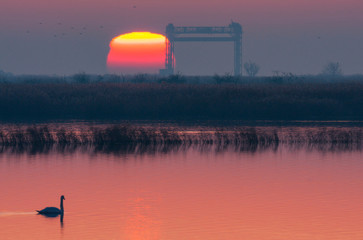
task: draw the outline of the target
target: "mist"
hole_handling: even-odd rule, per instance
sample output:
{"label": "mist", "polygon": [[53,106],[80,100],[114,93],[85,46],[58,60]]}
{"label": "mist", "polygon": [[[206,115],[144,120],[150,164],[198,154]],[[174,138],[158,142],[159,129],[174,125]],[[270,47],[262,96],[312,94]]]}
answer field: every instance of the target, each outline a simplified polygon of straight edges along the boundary
{"label": "mist", "polygon": [[[282,0],[273,2],[264,0],[256,1],[205,1],[176,3],[160,0],[151,2],[142,0],[121,2],[110,0],[100,2],[95,0],[85,3],[79,0],[73,1],[55,1],[50,5],[42,0],[27,1],[20,7],[17,1],[4,0],[2,4],[2,13],[0,17],[0,26],[2,30],[0,37],[0,70],[17,74],[55,74],[60,75],[84,72],[92,74],[107,74],[106,61],[110,41],[114,36],[133,31],[149,31],[164,34],[167,23],[172,23],[176,26],[227,26],[232,20],[243,25],[243,61],[252,60],[261,66],[260,75],[271,75],[275,71],[290,72],[296,74],[319,74],[326,63],[332,61],[342,63],[344,75],[363,73],[361,65],[363,58],[363,31],[359,23],[362,19],[363,3],[357,0],[344,1],[306,1],[298,0],[292,1]],[[232,71],[231,64],[231,46],[227,44],[205,44],[189,43],[176,45],[176,69],[186,75],[203,75],[224,74]],[[194,67],[199,63],[198,68]]]}

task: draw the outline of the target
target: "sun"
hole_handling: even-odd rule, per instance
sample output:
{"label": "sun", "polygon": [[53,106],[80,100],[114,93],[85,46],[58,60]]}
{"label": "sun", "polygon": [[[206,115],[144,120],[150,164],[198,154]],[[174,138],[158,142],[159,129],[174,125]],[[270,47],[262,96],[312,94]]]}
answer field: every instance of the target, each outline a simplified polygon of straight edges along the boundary
{"label": "sun", "polygon": [[123,34],[112,39],[110,43],[110,50],[107,59],[107,66],[110,73],[122,73],[126,74],[141,73],[158,73],[159,69],[164,68],[165,55],[166,49],[165,45],[167,40],[166,37],[160,34],[148,32],[134,32]]}

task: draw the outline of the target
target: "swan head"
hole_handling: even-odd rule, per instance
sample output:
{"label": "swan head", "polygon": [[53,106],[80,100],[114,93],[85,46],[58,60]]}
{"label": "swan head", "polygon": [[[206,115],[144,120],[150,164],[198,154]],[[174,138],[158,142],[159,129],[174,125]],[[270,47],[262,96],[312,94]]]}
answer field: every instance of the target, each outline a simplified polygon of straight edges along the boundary
{"label": "swan head", "polygon": [[63,194],[61,197],[61,200],[65,200],[65,198]]}

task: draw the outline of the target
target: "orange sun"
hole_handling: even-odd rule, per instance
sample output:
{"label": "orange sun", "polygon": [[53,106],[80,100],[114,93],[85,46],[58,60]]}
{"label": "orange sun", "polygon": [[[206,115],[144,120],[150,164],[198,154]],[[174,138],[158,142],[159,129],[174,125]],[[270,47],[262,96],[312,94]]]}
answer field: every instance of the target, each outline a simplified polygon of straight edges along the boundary
{"label": "orange sun", "polygon": [[128,74],[135,73],[157,73],[159,69],[164,68],[165,52],[165,47],[166,37],[162,35],[148,32],[133,32],[114,37],[110,43],[110,49],[107,60],[107,65],[110,72],[117,73],[124,73]]}

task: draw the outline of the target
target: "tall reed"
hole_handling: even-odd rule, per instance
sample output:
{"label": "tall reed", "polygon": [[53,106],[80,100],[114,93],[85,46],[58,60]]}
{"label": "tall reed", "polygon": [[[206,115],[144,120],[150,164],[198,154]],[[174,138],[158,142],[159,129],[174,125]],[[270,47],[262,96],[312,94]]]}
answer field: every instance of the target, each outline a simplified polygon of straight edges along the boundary
{"label": "tall reed", "polygon": [[236,151],[247,151],[252,152],[260,150],[276,150],[280,145],[298,147],[306,147],[323,150],[332,150],[336,149],[347,150],[361,149],[363,145],[363,128],[302,128],[298,132],[293,128],[282,131],[277,128],[250,128],[252,127],[230,129],[212,128],[207,131],[202,130],[194,131],[190,133],[178,129],[157,127],[140,127],[129,125],[111,125],[106,127],[93,127],[80,129],[76,131],[70,129],[60,128],[51,129],[47,126],[32,126],[25,128],[16,128],[0,131],[0,147],[4,148],[42,150],[56,147],[61,149],[83,147],[87,146],[92,147],[97,151],[112,152],[144,152],[148,151],[163,152],[180,149],[187,149],[192,146],[206,149],[213,148],[218,151],[223,151],[229,149]]}

